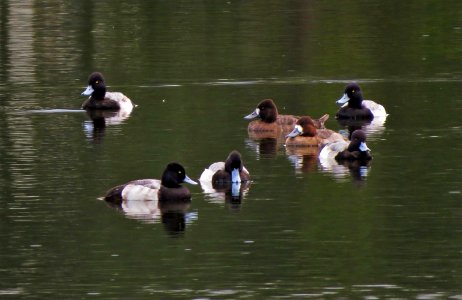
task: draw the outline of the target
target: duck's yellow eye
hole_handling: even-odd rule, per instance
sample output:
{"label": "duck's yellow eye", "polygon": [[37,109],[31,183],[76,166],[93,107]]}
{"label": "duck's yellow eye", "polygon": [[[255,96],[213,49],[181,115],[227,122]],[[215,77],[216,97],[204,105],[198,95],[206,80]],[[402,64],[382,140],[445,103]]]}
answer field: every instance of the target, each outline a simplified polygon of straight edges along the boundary
{"label": "duck's yellow eye", "polygon": [[98,84],[100,82],[98,80],[94,83]]}
{"label": "duck's yellow eye", "polygon": [[355,93],[355,90],[353,88],[352,93]]}

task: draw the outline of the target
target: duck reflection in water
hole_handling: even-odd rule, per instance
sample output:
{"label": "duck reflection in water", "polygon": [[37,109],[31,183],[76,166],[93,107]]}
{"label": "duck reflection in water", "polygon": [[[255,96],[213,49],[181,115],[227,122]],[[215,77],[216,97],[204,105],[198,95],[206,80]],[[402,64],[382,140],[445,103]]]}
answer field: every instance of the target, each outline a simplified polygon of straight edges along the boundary
{"label": "duck reflection in water", "polygon": [[223,205],[230,210],[237,212],[241,209],[243,201],[248,193],[250,186],[250,182],[246,182],[241,184],[238,190],[232,190],[232,188],[214,188],[207,184],[201,184],[204,193],[208,202]]}
{"label": "duck reflection in water", "polygon": [[109,206],[123,213],[127,218],[139,221],[148,224],[157,224],[162,223],[167,233],[174,235],[184,232],[187,224],[190,224],[197,220],[198,216],[197,212],[190,210],[192,201],[173,201],[162,202],[151,200],[141,200],[137,201],[124,201],[118,204],[105,201]]}
{"label": "duck reflection in water", "polygon": [[339,141],[328,144],[322,149],[319,155],[319,160],[321,168],[325,172],[333,175],[336,179],[340,180],[344,179],[350,175],[355,182],[359,183],[364,181],[368,174],[372,157],[370,153],[371,152],[366,143],[366,133],[362,130],[355,130],[351,136],[350,142]]}
{"label": "duck reflection in water", "polygon": [[309,173],[317,171],[319,148],[317,147],[286,147],[286,154],[288,159],[294,167],[297,173]]}
{"label": "duck reflection in water", "polygon": [[225,161],[212,163],[209,167],[205,169],[201,175],[199,180],[204,193],[208,195],[215,202],[224,202],[234,209],[239,207],[243,199],[250,187],[250,173],[245,167],[240,153],[235,150],[230,153]]}
{"label": "duck reflection in water", "polygon": [[148,223],[155,223],[162,222],[169,232],[184,231],[185,225],[189,221],[194,220],[194,214],[188,212],[191,202],[191,192],[186,188],[180,184],[184,182],[192,184],[197,184],[187,176],[183,167],[177,163],[169,163],[163,173],[161,180],[155,179],[144,179],[134,180],[124,184],[111,188],[103,198],[108,203],[112,206],[124,212],[128,218],[136,219]]}
{"label": "duck reflection in water", "polygon": [[171,201],[165,202],[159,202],[159,207],[161,214],[161,221],[163,224],[166,231],[173,236],[177,236],[179,234],[184,232],[187,224],[191,223],[197,219],[197,212],[189,212],[191,201]]}
{"label": "duck reflection in water", "polygon": [[264,138],[260,139],[254,138],[250,138],[245,140],[245,142],[246,146],[254,152],[255,152],[257,160],[261,158],[271,158],[277,156],[278,150],[281,145],[281,141],[276,140],[278,139],[270,138]]}
{"label": "duck reflection in water", "polygon": [[87,110],[86,112],[91,121],[84,121],[84,129],[86,137],[90,140],[96,143],[101,143],[105,135],[105,130],[108,125],[118,125],[123,123],[129,117],[131,112],[116,111],[100,110]]}
{"label": "duck reflection in water", "polygon": [[350,138],[353,132],[359,129],[364,131],[368,137],[372,139],[376,139],[380,137],[384,133],[385,129],[385,123],[386,117],[382,118],[375,118],[371,121],[367,120],[355,120],[341,119],[337,119],[338,124],[343,128],[342,133]]}

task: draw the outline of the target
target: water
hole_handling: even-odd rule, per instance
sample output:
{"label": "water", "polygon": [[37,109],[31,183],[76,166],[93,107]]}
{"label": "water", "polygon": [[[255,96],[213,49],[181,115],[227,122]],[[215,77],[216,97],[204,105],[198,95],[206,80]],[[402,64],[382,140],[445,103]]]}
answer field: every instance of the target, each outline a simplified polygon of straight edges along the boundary
{"label": "water", "polygon": [[[461,30],[459,2],[415,1],[347,1],[327,3],[323,1],[269,1],[200,3],[189,1],[78,1],[3,1],[0,5],[0,223],[0,299],[121,299],[352,298],[376,298],[462,299],[462,221],[460,154],[462,149],[461,109]],[[383,103],[390,115],[382,126],[369,133],[368,142],[374,158],[366,173],[351,169],[338,176],[321,168],[316,158],[286,152],[284,145],[273,141],[256,141],[248,138],[246,116],[264,98],[274,98],[281,113],[319,115],[330,113],[327,128],[343,130],[334,118],[337,100],[350,79],[361,83],[365,96]],[[182,162],[189,176],[196,179],[211,162],[223,160],[233,148],[240,151],[253,180],[240,203],[222,195],[204,193],[200,186],[188,186],[194,198],[183,214],[155,215],[142,218],[131,217],[97,199],[110,187],[136,178],[158,178],[168,161]],[[110,90],[124,92],[138,105],[130,116],[107,118],[105,128],[78,109],[84,99],[80,97],[89,74],[96,69],[104,73]]]}

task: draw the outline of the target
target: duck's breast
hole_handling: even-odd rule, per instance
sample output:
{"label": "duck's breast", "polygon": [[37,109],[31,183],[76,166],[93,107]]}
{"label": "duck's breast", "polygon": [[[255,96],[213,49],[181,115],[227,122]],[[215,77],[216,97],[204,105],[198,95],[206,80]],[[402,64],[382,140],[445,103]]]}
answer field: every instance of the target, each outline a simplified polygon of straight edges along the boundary
{"label": "duck's breast", "polygon": [[175,188],[168,188],[164,186],[161,186],[158,193],[159,197],[159,201],[190,201],[191,199],[191,194],[188,188],[182,186]]}
{"label": "duck's breast", "polygon": [[370,109],[369,109],[364,106],[361,108],[353,108],[346,106],[340,108],[336,115],[337,118],[342,119],[363,120],[372,120],[374,117]]}

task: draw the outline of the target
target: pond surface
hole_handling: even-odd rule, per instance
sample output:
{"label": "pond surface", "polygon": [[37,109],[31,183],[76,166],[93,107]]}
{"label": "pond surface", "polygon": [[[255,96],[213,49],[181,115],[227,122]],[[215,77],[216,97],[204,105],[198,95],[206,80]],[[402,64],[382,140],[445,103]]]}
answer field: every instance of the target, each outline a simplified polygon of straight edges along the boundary
{"label": "pond surface", "polygon": [[[0,298],[11,299],[291,299],[308,298],[377,299],[462,299],[462,124],[462,1],[212,1],[6,1],[0,5]],[[282,143],[272,140],[255,140],[248,137],[246,115],[253,111],[260,99],[273,98],[281,113],[318,117],[329,112],[328,128],[338,131],[346,129],[333,118],[345,85],[353,79],[361,84],[365,97],[384,104],[389,115],[383,125],[369,130],[368,143],[374,157],[368,169],[344,168],[340,174],[324,169],[314,156],[288,152]],[[253,181],[239,202],[221,194],[205,193],[200,185],[189,185],[193,203],[182,213],[131,217],[97,199],[111,187],[138,178],[159,178],[167,163],[177,161],[184,165],[189,176],[197,180],[205,167],[216,161],[224,160],[232,149],[240,150]],[[96,70],[103,72],[110,90],[124,92],[138,105],[127,118],[107,118],[105,128],[96,127],[89,116],[79,109],[89,73]]]}

